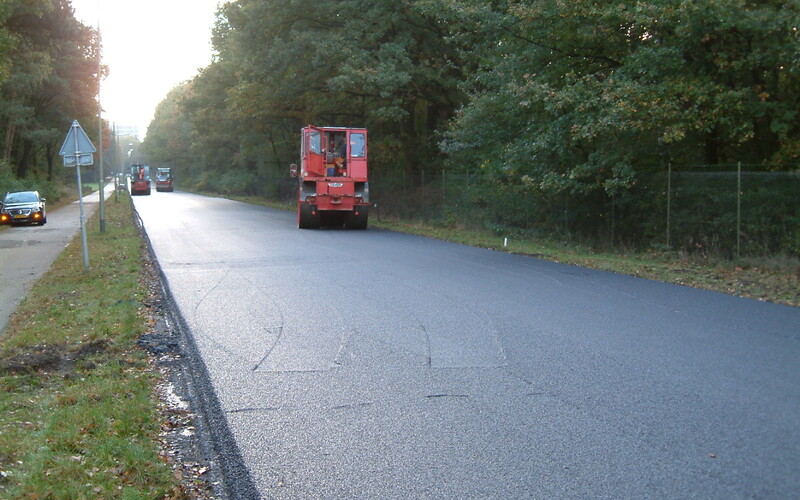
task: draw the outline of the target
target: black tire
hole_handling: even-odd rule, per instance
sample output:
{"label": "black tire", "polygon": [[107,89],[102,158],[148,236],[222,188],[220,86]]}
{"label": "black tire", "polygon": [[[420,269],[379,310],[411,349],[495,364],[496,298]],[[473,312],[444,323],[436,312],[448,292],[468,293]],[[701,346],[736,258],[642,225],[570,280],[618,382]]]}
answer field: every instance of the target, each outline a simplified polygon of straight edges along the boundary
{"label": "black tire", "polygon": [[354,210],[348,217],[346,223],[346,227],[349,229],[363,230],[367,228],[368,222],[368,206],[361,206]]}
{"label": "black tire", "polygon": [[316,206],[305,204],[301,204],[298,209],[298,228],[303,229],[316,229],[320,227],[320,214],[316,210]]}

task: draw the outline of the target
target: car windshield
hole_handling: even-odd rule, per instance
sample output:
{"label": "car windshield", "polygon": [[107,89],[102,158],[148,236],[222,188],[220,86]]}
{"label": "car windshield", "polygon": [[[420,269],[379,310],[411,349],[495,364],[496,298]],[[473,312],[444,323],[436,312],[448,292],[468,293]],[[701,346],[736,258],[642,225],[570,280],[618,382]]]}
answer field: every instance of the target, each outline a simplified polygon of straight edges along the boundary
{"label": "car windshield", "polygon": [[38,195],[34,192],[18,192],[16,193],[10,193],[5,196],[4,204],[24,203],[31,202],[38,202]]}

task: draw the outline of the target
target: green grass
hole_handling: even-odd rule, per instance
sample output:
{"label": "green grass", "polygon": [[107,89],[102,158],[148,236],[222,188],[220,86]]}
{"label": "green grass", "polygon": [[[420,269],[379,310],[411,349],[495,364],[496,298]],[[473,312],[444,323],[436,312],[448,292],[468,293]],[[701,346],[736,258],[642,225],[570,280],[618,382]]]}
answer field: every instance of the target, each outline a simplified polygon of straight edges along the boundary
{"label": "green grass", "polygon": [[130,202],[125,193],[118,202],[106,202],[106,233],[91,230],[98,226],[96,220],[87,224],[90,270],[84,270],[80,237],[72,242],[28,294],[11,319],[0,344],[0,498],[162,498],[179,490],[170,466],[160,458],[158,440],[161,424],[154,388],[159,376],[145,354],[134,342],[149,327],[148,307],[152,302],[142,268],[144,249],[132,218]]}

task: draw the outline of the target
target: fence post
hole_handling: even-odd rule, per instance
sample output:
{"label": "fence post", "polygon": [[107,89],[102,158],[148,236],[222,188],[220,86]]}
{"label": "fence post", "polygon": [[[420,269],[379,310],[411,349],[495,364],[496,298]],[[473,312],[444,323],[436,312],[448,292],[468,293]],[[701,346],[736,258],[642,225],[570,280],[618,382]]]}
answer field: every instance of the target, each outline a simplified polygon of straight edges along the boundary
{"label": "fence post", "polygon": [[736,231],[737,239],[736,237],[737,245],[737,259],[741,258],[740,257],[740,237],[741,233],[740,229],[741,225],[741,162],[737,162],[737,220]]}
{"label": "fence post", "polygon": [[668,250],[670,247],[670,227],[671,205],[671,161],[668,165],[667,188],[667,208],[666,235],[666,243]]}
{"label": "fence post", "polygon": [[615,200],[613,195],[611,195],[611,247],[614,248],[615,240]]}
{"label": "fence post", "polygon": [[[427,197],[425,185],[425,169],[423,168],[421,169],[420,186],[420,205],[423,211],[427,212],[429,207],[427,205]],[[427,217],[424,219],[427,220]]]}
{"label": "fence post", "polygon": [[442,204],[441,215],[443,219],[446,217],[446,203],[447,205],[446,192],[447,187],[446,180],[446,169],[444,166],[442,169]]}

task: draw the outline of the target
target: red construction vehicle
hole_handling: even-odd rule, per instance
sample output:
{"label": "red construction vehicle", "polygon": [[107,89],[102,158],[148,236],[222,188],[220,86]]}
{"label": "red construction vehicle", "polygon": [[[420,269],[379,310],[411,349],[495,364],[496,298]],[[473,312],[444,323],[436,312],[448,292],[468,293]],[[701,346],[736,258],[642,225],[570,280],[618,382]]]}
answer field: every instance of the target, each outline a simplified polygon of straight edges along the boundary
{"label": "red construction vehicle", "polygon": [[130,191],[131,195],[150,195],[151,193],[150,166],[135,163],[131,165],[131,178],[130,176],[131,187]]}
{"label": "red construction vehicle", "polygon": [[171,174],[171,168],[163,167],[157,168],[156,181],[156,189],[158,192],[165,191],[169,192],[173,192],[173,178]]}
{"label": "red construction vehicle", "polygon": [[294,163],[290,168],[291,175],[298,178],[298,227],[302,229],[317,228],[321,226],[342,226],[353,229],[366,229],[368,220],[369,199],[367,147],[367,130],[362,128],[322,127],[307,126],[301,130],[301,164],[299,169]]}

